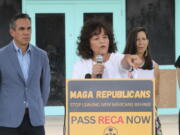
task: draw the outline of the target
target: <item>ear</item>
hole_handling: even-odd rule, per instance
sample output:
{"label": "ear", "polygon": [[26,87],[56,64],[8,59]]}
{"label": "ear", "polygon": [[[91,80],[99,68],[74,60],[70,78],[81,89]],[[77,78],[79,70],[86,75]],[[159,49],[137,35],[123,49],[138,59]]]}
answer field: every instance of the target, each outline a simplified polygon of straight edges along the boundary
{"label": "ear", "polygon": [[9,33],[13,38],[14,36],[14,31],[15,30],[11,29],[10,28]]}

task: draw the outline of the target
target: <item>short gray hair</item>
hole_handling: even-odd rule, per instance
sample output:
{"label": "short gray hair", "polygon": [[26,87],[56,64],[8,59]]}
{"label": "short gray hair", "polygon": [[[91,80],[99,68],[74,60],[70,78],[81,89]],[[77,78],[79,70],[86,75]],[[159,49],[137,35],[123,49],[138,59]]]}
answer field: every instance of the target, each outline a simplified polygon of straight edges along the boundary
{"label": "short gray hair", "polygon": [[15,29],[15,26],[16,20],[21,19],[29,19],[30,22],[31,20],[31,19],[28,14],[23,13],[19,13],[14,16],[12,18],[9,24],[9,28],[11,29]]}

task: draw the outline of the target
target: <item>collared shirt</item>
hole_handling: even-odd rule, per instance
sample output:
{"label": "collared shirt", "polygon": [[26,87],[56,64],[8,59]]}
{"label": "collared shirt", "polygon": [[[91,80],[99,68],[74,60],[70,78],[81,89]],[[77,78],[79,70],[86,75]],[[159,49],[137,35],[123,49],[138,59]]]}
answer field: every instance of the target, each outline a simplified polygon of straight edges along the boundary
{"label": "collared shirt", "polygon": [[25,54],[23,55],[22,51],[15,43],[13,39],[14,48],[15,48],[18,59],[21,69],[22,72],[25,80],[27,82],[29,70],[30,62],[31,49],[30,45],[28,48]]}

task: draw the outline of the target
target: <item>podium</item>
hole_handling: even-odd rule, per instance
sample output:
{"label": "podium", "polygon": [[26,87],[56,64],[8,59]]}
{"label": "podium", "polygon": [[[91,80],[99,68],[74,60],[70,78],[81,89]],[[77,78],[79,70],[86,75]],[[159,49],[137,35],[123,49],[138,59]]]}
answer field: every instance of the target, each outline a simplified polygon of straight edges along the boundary
{"label": "podium", "polygon": [[146,79],[147,80],[133,79],[126,80],[114,79],[83,79],[79,80],[66,80],[66,120],[65,124],[66,126],[66,135],[155,135],[155,92],[154,80]]}

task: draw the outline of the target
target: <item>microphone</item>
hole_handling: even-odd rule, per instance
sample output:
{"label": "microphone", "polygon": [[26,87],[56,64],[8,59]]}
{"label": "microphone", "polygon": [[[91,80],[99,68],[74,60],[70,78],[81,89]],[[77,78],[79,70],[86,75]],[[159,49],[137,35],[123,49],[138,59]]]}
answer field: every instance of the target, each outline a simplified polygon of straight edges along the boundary
{"label": "microphone", "polygon": [[[101,55],[97,55],[96,58],[96,62],[102,64],[103,62],[103,56]],[[96,78],[102,78],[102,74],[97,74]]]}
{"label": "microphone", "polygon": [[88,73],[85,75],[85,79],[87,79],[91,78],[91,74],[89,73]]}

